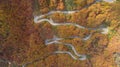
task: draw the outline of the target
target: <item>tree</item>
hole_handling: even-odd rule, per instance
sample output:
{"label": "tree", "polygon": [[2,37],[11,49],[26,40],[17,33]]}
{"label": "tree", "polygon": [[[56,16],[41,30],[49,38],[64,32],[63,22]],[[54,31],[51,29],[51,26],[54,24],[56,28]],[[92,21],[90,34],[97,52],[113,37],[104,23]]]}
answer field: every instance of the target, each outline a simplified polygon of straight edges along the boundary
{"label": "tree", "polygon": [[87,5],[89,5],[93,3],[94,2],[96,1],[94,0],[87,0]]}
{"label": "tree", "polygon": [[74,5],[74,0],[65,0],[65,6],[66,10],[73,10],[75,3]]}
{"label": "tree", "polygon": [[54,14],[50,16],[54,21],[59,23],[64,22],[66,22],[66,16],[62,13],[54,13]]}
{"label": "tree", "polygon": [[87,4],[88,3],[84,0],[74,0],[74,4],[76,4],[76,9],[81,9],[81,8],[86,6]]}
{"label": "tree", "polygon": [[55,0],[50,0],[50,4],[49,8],[53,10],[54,9],[57,7],[57,1]]}
{"label": "tree", "polygon": [[64,5],[63,0],[59,0],[58,4],[57,5],[57,10],[63,10],[64,9]]}
{"label": "tree", "polygon": [[40,4],[40,9],[39,9],[41,13],[45,13],[49,11],[49,0],[38,0],[39,6]]}

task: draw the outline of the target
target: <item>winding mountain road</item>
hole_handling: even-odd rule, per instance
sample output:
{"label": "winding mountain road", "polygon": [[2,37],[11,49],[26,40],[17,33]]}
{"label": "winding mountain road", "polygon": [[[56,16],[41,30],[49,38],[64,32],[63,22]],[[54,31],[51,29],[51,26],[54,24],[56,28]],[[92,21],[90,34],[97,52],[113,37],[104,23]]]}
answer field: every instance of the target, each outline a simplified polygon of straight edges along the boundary
{"label": "winding mountain road", "polygon": [[[43,19],[43,17],[48,16],[55,13],[71,14],[81,11],[79,10],[75,10],[73,11],[51,11],[45,14],[37,16],[34,16],[34,22],[37,23],[41,23],[45,21],[46,21],[52,25],[55,26],[68,25],[72,25],[78,28],[86,29],[91,30],[101,30],[101,33],[104,34],[108,34],[109,30],[108,26],[107,28],[89,28],[73,23],[58,23],[54,22],[51,18],[47,19]],[[63,44],[63,45],[71,47],[71,49],[74,53],[74,55],[72,53],[68,51],[59,51],[59,50],[52,53],[59,54],[67,54],[71,56],[74,60],[86,60],[87,59],[86,55],[78,54],[75,49],[73,45],[71,44],[63,43],[59,41],[65,39],[66,38],[61,38],[55,37],[51,39],[46,39],[45,42],[46,47],[47,45],[54,44],[58,45],[59,44]],[[93,35],[91,33],[90,35],[86,36],[88,37],[82,38],[81,39],[85,41],[89,39],[91,39],[89,38]],[[89,7],[91,5],[97,3],[95,2],[100,2],[102,0],[97,0],[93,3],[84,7],[85,8]],[[26,67],[27,64],[30,64],[34,62],[33,60],[33,62],[29,62],[25,64],[22,65],[22,67]],[[79,38],[81,37],[76,36],[74,37],[67,37],[70,38]],[[75,57],[78,56],[80,58]],[[74,56],[75,54],[76,56]]]}
{"label": "winding mountain road", "polygon": [[[83,26],[73,23],[55,23],[51,18],[49,19],[43,19],[44,16],[52,14],[56,12],[66,13],[64,14],[68,13],[66,14],[78,12],[76,11],[52,11],[46,14],[34,17],[34,22],[37,23],[41,23],[45,21],[46,21],[52,25],[55,26],[68,25],[72,25],[78,28],[86,29],[91,30],[102,30],[101,33],[103,34],[107,34],[109,30],[107,29],[109,28],[87,28]],[[76,60],[76,59],[79,60],[86,60],[87,58],[84,54],[84,56],[80,54],[77,53],[73,45],[72,44],[68,44],[60,42],[59,41],[64,39],[66,38],[59,38],[55,37],[51,39],[46,39],[45,41],[45,45],[49,45],[54,43],[57,44],[61,44],[71,47],[73,51],[76,56],[81,57],[79,58],[75,58],[77,57],[73,56],[71,52],[65,51],[56,51],[53,53],[62,53],[69,54],[72,58]],[[88,40],[92,35],[91,33],[90,35],[84,38],[81,39],[83,40]],[[73,38],[75,38],[74,36]],[[78,38],[78,37],[77,36],[77,38]]]}

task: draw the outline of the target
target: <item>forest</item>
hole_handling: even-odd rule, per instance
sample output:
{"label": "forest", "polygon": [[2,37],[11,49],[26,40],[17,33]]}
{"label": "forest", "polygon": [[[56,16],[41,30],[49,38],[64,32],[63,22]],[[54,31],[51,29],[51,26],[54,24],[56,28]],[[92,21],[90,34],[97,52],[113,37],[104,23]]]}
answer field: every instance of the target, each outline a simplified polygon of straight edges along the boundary
{"label": "forest", "polygon": [[118,0],[115,1],[111,3],[112,2],[107,2],[103,0],[97,1],[99,0],[19,0],[0,0],[0,67],[120,67],[120,35],[120,1]]}

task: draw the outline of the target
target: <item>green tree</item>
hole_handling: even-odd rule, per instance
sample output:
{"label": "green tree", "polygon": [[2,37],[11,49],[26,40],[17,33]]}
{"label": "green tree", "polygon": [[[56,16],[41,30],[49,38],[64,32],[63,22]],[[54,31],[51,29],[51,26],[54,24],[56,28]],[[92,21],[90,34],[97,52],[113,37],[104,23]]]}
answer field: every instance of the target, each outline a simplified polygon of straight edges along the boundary
{"label": "green tree", "polygon": [[74,0],[65,0],[66,11],[67,10],[73,10],[74,4]]}

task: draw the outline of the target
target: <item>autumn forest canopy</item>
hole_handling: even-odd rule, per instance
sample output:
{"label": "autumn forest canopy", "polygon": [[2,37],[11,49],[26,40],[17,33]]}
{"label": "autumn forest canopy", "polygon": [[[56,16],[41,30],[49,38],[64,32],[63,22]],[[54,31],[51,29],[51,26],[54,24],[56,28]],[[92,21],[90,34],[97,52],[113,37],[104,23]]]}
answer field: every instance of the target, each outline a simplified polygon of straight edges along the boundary
{"label": "autumn forest canopy", "polygon": [[19,0],[0,0],[0,67],[120,67],[120,35],[120,0]]}

